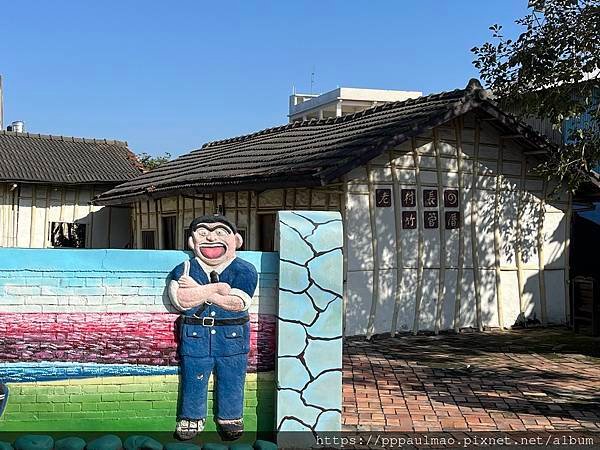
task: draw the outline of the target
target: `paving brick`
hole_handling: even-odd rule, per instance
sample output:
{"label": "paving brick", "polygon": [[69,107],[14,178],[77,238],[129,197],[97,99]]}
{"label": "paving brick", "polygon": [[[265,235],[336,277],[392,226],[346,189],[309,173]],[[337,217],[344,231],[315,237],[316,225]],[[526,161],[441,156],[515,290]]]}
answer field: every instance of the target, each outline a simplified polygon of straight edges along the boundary
{"label": "paving brick", "polygon": [[551,360],[541,353],[528,353],[525,346],[519,346],[518,352],[510,352],[510,346],[501,343],[515,335],[536,341],[545,336],[563,332],[550,329],[531,329],[520,332],[502,333],[481,333],[475,342],[473,336],[455,335],[432,338],[413,336],[378,339],[354,345],[351,339],[345,345],[343,372],[343,422],[346,430],[403,431],[491,431],[600,430],[600,412],[591,409],[586,401],[569,401],[567,410],[561,403],[572,394],[586,398],[594,398],[600,389],[600,361],[573,354],[554,354]]}

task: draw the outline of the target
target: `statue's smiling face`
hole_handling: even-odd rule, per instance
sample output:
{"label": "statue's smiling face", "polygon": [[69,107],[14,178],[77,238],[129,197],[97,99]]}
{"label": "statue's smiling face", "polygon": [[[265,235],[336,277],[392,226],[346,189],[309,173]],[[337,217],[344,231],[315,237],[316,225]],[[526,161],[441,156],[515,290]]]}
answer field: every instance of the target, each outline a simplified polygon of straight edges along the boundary
{"label": "statue's smiling face", "polygon": [[235,253],[237,248],[241,247],[242,243],[242,237],[232,231],[230,227],[223,223],[200,223],[192,233],[189,242],[189,246],[194,252],[196,256],[208,265],[217,266],[236,257]]}

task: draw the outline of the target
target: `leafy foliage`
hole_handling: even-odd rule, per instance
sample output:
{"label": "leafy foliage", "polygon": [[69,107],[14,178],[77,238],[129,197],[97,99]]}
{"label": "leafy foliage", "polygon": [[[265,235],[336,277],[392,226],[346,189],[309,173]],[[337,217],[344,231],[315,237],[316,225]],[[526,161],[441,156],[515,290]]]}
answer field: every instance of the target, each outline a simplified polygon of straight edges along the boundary
{"label": "leafy foliage", "polygon": [[144,152],[137,155],[139,162],[143,165],[146,170],[152,170],[171,160],[172,155],[166,151],[163,155],[153,156]]}
{"label": "leafy foliage", "polygon": [[530,0],[529,5],[530,12],[526,16],[514,21],[525,30],[514,40],[504,37],[501,25],[496,24],[491,26],[493,40],[471,50],[477,56],[473,63],[480,72],[481,78],[503,101],[511,103],[525,117],[548,117],[555,127],[562,129],[565,143],[536,169],[547,179],[558,177],[574,192],[589,176],[590,170],[598,166],[600,159],[599,125],[600,117],[600,0]]}

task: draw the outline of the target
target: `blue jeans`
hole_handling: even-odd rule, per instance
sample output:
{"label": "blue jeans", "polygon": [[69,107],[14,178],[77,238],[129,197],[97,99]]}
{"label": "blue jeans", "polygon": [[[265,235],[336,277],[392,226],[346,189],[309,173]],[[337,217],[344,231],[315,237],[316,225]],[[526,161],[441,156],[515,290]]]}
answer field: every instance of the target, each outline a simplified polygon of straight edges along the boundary
{"label": "blue jeans", "polygon": [[204,419],[207,415],[207,407],[208,385],[210,374],[213,373],[215,383],[212,401],[216,403],[217,418],[226,420],[243,418],[244,388],[248,357],[247,353],[230,356],[204,357],[181,356],[180,366],[182,387],[181,392],[182,398],[179,419]]}

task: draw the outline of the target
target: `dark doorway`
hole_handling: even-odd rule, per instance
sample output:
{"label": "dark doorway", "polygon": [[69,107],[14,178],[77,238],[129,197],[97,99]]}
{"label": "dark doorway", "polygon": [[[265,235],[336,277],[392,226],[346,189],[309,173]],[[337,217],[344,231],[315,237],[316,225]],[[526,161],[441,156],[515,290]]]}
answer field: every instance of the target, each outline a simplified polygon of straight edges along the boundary
{"label": "dark doorway", "polygon": [[571,324],[578,333],[600,336],[600,267],[597,263],[597,256],[600,252],[600,241],[597,237],[600,233],[600,224],[574,213],[572,225],[571,250],[569,261],[571,266]]}
{"label": "dark doorway", "polygon": [[165,217],[162,217],[162,231],[163,245],[163,249],[170,250],[176,249],[176,216],[169,216]]}
{"label": "dark doorway", "polygon": [[258,246],[258,250],[265,252],[270,252],[274,251],[274,245],[275,225],[276,213],[260,214],[257,216],[258,220],[259,233],[258,234],[259,239]]}

